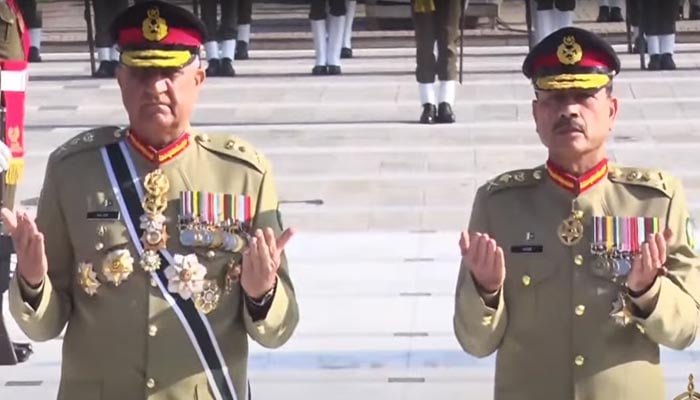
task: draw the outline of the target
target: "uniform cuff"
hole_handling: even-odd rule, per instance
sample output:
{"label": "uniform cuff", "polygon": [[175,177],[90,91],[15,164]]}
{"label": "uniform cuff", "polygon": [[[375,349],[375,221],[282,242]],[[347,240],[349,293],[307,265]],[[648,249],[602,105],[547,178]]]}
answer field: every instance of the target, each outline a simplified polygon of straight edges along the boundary
{"label": "uniform cuff", "polygon": [[644,315],[648,315],[652,313],[657,304],[660,290],[661,286],[661,280],[657,278],[651,288],[644,293],[640,297],[629,296],[634,304]]}
{"label": "uniform cuff", "polygon": [[42,280],[41,284],[35,288],[29,285],[21,275],[18,275],[18,282],[22,299],[26,303],[32,308],[36,311],[38,307],[40,301],[46,284],[46,279]]}

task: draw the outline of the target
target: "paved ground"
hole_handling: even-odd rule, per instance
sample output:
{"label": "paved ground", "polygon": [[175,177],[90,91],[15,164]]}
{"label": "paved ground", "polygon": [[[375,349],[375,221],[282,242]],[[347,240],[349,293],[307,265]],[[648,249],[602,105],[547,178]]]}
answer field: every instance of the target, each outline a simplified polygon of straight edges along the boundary
{"label": "paved ground", "polygon": [[[494,358],[479,360],[463,355],[453,337],[451,322],[457,265],[456,239],[467,220],[475,187],[502,170],[542,163],[544,154],[534,133],[530,115],[531,88],[518,72],[525,47],[468,48],[466,82],[458,88],[457,123],[449,126],[423,126],[416,124],[419,108],[410,49],[357,50],[358,57],[346,63],[344,77],[311,78],[312,54],[307,51],[252,52],[253,60],[238,64],[239,78],[208,80],[195,120],[202,129],[212,132],[233,132],[250,140],[271,157],[276,169],[285,220],[301,230],[289,251],[303,316],[295,337],[282,350],[271,352],[253,346],[251,360],[252,383],[257,399],[406,399],[490,399]],[[636,71],[636,58],[623,54],[623,64],[629,68],[618,80],[615,90],[622,99],[622,111],[612,144],[611,158],[622,163],[666,168],[684,179],[694,217],[700,217],[700,173],[696,156],[700,150],[700,76],[700,46],[681,45],[677,60],[681,70],[667,74]],[[27,114],[28,176],[18,195],[30,211],[38,195],[48,152],[89,125],[126,122],[114,81],[89,79],[85,54],[45,54],[45,63],[32,65]],[[60,339],[35,345],[37,352],[26,365],[0,368],[0,399],[49,399],[55,396],[59,374]],[[688,373],[700,374],[700,346],[684,352],[663,351],[670,397],[684,390]],[[21,332],[12,324],[11,335],[21,341]]]}

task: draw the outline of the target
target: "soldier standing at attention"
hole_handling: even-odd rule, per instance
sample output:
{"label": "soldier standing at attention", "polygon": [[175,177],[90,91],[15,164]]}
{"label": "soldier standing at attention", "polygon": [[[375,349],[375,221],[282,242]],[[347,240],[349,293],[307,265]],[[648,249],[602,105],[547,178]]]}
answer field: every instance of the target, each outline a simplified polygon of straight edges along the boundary
{"label": "soldier standing at attention", "polygon": [[477,190],[468,230],[460,239],[462,262],[456,292],[454,331],[465,352],[481,358],[497,351],[494,400],[587,399],[665,399],[664,378],[660,364],[659,345],[678,350],[690,347],[700,326],[700,259],[695,252],[694,228],[680,181],[661,170],[617,166],[607,161],[606,146],[618,112],[618,101],[613,94],[612,78],[620,71],[619,59],[610,45],[591,32],[571,27],[557,31],[534,47],[523,63],[523,72],[534,84],[533,114],[539,137],[550,155],[545,165],[503,173]]}
{"label": "soldier standing at attention", "polygon": [[[419,121],[424,124],[441,123],[452,123],[456,120],[452,107],[454,103],[457,79],[457,66],[461,10],[463,2],[459,0],[412,0],[411,6],[415,30],[416,50],[416,78],[419,84],[419,96],[423,109]],[[437,41],[437,59],[434,50]],[[437,88],[435,82],[436,76],[438,80]]]}
{"label": "soldier standing at attention", "polygon": [[[341,51],[343,43],[343,38],[345,26],[345,17],[346,13],[345,0],[310,0],[310,11],[309,16],[313,38],[315,53],[315,64],[312,70],[312,75],[338,75],[342,73],[341,66]],[[329,10],[327,16],[326,7],[328,5]]]}
{"label": "soldier standing at attention", "polygon": [[[24,166],[24,127],[25,93],[27,78],[27,56],[29,52],[30,40],[22,14],[14,0],[1,0],[0,5],[0,25],[5,33],[5,40],[0,42],[0,102],[4,112],[2,131],[3,136],[0,147],[0,184],[2,188],[0,200],[5,208],[14,208],[17,185],[22,177]],[[13,251],[11,238],[2,232],[0,236],[0,365],[10,365],[26,361],[33,352],[32,346],[27,343],[11,343],[2,315],[3,305],[3,297],[9,286],[11,258]]]}
{"label": "soldier standing at attention", "polygon": [[576,0],[536,0],[536,5],[535,26],[536,42],[538,42],[552,33],[564,27],[568,27],[573,25],[576,4]]}
{"label": "soldier standing at attention", "polygon": [[[235,70],[233,66],[233,61],[235,57],[237,29],[236,31],[238,4],[238,0],[201,0],[201,14],[208,33],[204,46],[208,64],[206,71],[207,76],[220,76],[231,77],[235,76]],[[217,6],[220,6],[221,12],[220,20],[217,16]]]}
{"label": "soldier standing at attention", "polygon": [[33,63],[36,62],[41,62],[40,48],[41,48],[42,16],[38,9],[36,0],[16,0],[16,3],[23,16],[29,31],[30,45],[28,56],[28,61]]}
{"label": "soldier standing at attention", "polygon": [[344,31],[343,38],[343,43],[341,51],[341,58],[353,58],[352,46],[352,42],[353,24],[356,12],[357,2],[356,0],[345,0],[346,8],[346,14]]}
{"label": "soldier standing at attention", "polygon": [[19,266],[10,288],[10,309],[20,328],[35,341],[49,341],[65,331],[59,399],[97,399],[105,396],[122,399],[248,399],[247,364],[248,338],[269,349],[281,346],[293,335],[298,319],[298,308],[284,250],[294,231],[282,228],[273,170],[265,157],[240,138],[228,135],[210,136],[194,131],[189,120],[206,75],[199,54],[206,29],[191,12],[163,1],[147,1],[134,5],[115,18],[111,32],[122,53],[116,76],[129,120],[128,128],[102,127],[77,135],[51,154],[38,206],[36,222],[26,214],[2,209],[3,222],[14,242]]}
{"label": "soldier standing at attention", "polygon": [[625,0],[599,0],[599,13],[597,18],[597,22],[623,22],[624,18],[622,12],[622,8]]}
{"label": "soldier standing at attention", "polygon": [[128,0],[93,0],[94,15],[95,23],[95,41],[99,65],[94,75],[95,78],[111,78],[115,77],[115,71],[119,62],[119,52],[115,47],[115,43],[109,32],[109,28],[113,18],[127,8],[129,4]]}
{"label": "soldier standing at attention", "polygon": [[250,42],[250,34],[252,18],[252,0],[238,0],[238,19],[235,58],[237,60],[245,60],[249,59],[248,49]]}

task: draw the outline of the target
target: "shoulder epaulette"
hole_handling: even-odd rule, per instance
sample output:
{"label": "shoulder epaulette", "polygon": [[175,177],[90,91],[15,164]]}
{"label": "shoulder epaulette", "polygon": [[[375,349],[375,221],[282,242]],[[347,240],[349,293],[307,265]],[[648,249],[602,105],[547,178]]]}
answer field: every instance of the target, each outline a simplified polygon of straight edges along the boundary
{"label": "shoulder epaulette", "polygon": [[56,161],[64,159],[68,156],[100,147],[121,140],[124,136],[126,132],[124,129],[116,126],[104,126],[83,132],[75,136],[60,146],[51,153],[51,158]]}
{"label": "shoulder epaulette", "polygon": [[613,182],[646,187],[658,190],[668,197],[672,197],[673,187],[673,178],[662,171],[654,169],[626,167],[611,166],[608,175],[609,180]]}
{"label": "shoulder epaulette", "polygon": [[215,135],[209,135],[201,133],[194,134],[196,142],[210,151],[240,160],[244,161],[259,172],[264,173],[268,170],[268,161],[262,154],[258,153],[254,147],[248,142],[236,136],[219,134]]}
{"label": "shoulder epaulette", "polygon": [[506,172],[488,181],[486,185],[486,189],[488,193],[495,193],[508,188],[529,187],[537,185],[542,182],[545,173],[543,168],[538,167],[533,169],[523,169]]}

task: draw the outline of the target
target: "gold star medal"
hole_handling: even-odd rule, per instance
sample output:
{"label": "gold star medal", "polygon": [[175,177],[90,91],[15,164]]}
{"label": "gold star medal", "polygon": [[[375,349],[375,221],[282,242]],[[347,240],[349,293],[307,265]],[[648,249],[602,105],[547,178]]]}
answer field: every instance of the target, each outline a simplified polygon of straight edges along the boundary
{"label": "gold star medal", "polygon": [[90,263],[81,262],[78,267],[78,280],[80,285],[87,294],[91,296],[95,295],[97,293],[97,289],[101,286],[100,282],[97,279],[97,275],[93,268],[92,264]]}
{"label": "gold star medal", "polygon": [[108,254],[104,261],[102,271],[106,278],[116,286],[119,286],[122,282],[126,280],[133,271],[133,259],[128,250],[124,249],[119,249]]}
{"label": "gold star medal", "polygon": [[584,228],[581,220],[583,217],[583,212],[579,210],[572,210],[572,211],[569,217],[562,221],[557,230],[558,236],[560,240],[564,245],[571,246],[575,245],[582,239]]}

